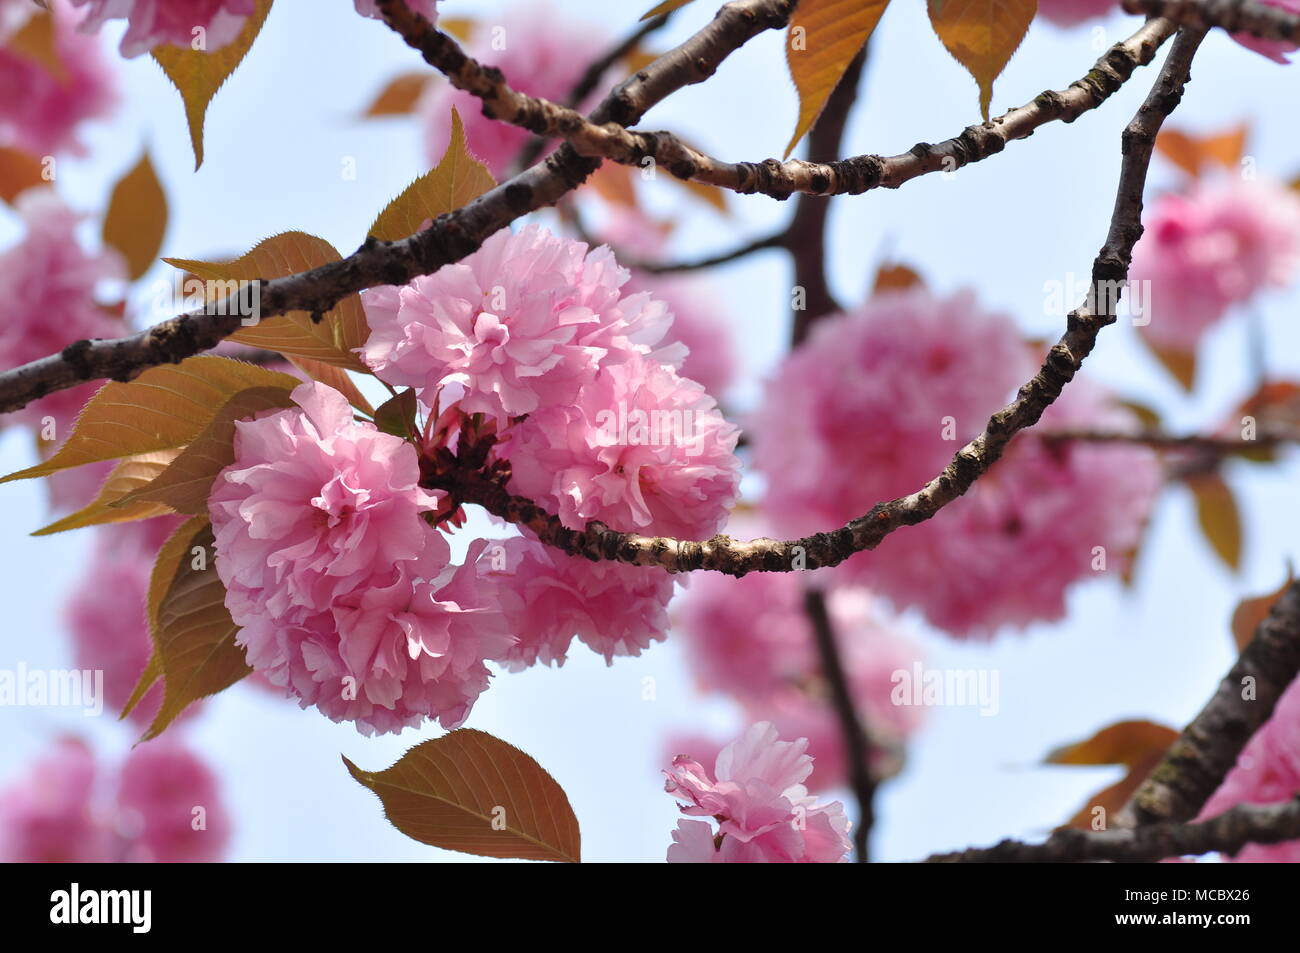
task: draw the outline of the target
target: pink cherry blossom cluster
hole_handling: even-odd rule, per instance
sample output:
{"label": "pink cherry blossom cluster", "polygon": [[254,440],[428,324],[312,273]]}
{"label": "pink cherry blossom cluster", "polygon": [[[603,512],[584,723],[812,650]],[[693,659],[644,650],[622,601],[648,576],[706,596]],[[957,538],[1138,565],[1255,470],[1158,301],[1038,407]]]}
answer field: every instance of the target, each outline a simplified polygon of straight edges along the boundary
{"label": "pink cherry blossom cluster", "polygon": [[1263,290],[1288,285],[1300,272],[1300,195],[1280,184],[1263,180],[1249,181],[1234,180],[1224,183],[1199,183],[1186,193],[1168,193],[1157,199],[1144,221],[1145,232],[1134,250],[1130,280],[1151,282],[1144,315],[1150,320],[1141,329],[1147,340],[1157,347],[1192,354],[1203,334],[1234,306],[1250,301]]}
{"label": "pink cherry blossom cluster", "polygon": [[90,748],[78,739],[64,738],[32,766],[28,775],[0,791],[0,862],[213,862],[222,859],[230,837],[230,823],[216,780],[209,768],[190,750],[171,740],[159,740],[134,748],[118,768],[107,776],[102,773]]}
{"label": "pink cherry blossom cluster", "polygon": [[721,750],[711,772],[697,761],[685,756],[676,757],[667,771],[665,790],[678,799],[681,812],[689,817],[711,818],[719,824],[716,830],[708,820],[680,820],[666,857],[669,863],[827,863],[844,861],[851,846],[848,836],[850,824],[840,801],[818,804],[803,785],[813,771],[813,758],[806,754],[807,740],[781,741],[776,727],[762,721],[748,728],[739,738]]}
{"label": "pink cherry blossom cluster", "polygon": [[[789,356],[766,387],[764,399],[753,420],[755,464],[768,480],[763,510],[779,531],[795,536],[840,525],[869,511],[877,503],[914,492],[937,474],[1034,372],[1036,362],[1009,318],[981,310],[968,292],[942,299],[917,289],[877,296],[853,312],[822,320],[806,343]],[[895,534],[879,550],[855,555],[840,569],[843,576],[891,599],[899,608],[915,606],[934,624],[955,636],[989,633],[998,626],[1060,619],[1068,586],[1099,571],[1099,552],[1107,570],[1119,571],[1137,541],[1162,479],[1155,455],[1141,447],[1056,445],[1029,433],[1017,437],[1002,459],[964,495],[929,520]],[[1132,425],[1131,417],[1086,380],[1076,379],[1044,416],[1039,429]]]}
{"label": "pink cherry blossom cluster", "polygon": [[[741,704],[746,720],[769,720],[786,737],[803,737],[819,768],[808,786],[823,790],[845,783],[848,775],[841,726],[828,700],[828,688],[820,669],[814,635],[803,599],[805,578],[799,573],[756,573],[737,579],[708,574],[692,579],[682,601],[675,631],[685,638],[688,657],[699,685],[705,690],[729,694]],[[920,709],[892,704],[893,673],[909,669],[918,658],[919,649],[884,625],[874,599],[863,590],[841,587],[828,594],[827,603],[841,658],[858,713],[869,727],[871,767],[882,777],[897,769],[897,752],[920,724]],[[702,738],[676,738],[671,741],[675,752],[686,752],[698,759],[718,750],[718,744]]]}

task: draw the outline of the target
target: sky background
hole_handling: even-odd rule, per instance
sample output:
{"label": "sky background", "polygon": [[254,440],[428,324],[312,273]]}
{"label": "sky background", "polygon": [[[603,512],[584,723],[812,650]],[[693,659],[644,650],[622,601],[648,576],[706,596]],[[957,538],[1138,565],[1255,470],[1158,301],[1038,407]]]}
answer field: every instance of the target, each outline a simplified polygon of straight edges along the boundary
{"label": "sky background", "polygon": [[[1197,534],[1191,499],[1179,488],[1163,495],[1130,592],[1107,577],[1073,589],[1067,621],[1001,633],[989,643],[955,643],[904,613],[897,626],[921,643],[930,667],[997,669],[1002,693],[997,717],[955,708],[929,709],[902,774],[880,789],[873,846],[878,859],[904,860],[1010,836],[1035,837],[1068,818],[1093,791],[1119,778],[1120,768],[1041,767],[1047,751],[1122,718],[1149,718],[1179,727],[1200,708],[1234,657],[1227,621],[1238,599],[1276,588],[1299,548],[1295,454],[1278,466],[1230,465],[1243,512],[1247,551],[1240,573],[1228,573]],[[420,68],[419,58],[381,24],[356,17],[350,0],[278,0],[250,55],[208,110],[205,166],[195,174],[179,96],[148,58],[117,62],[124,102],[114,122],[93,128],[89,160],[61,160],[59,189],[74,206],[99,217],[111,185],[149,147],[172,207],[163,255],[196,258],[238,254],[279,230],[299,229],[325,237],[345,252],[357,246],[378,210],[426,167],[415,121],[355,119],[389,77]],[[883,256],[910,263],[941,293],[972,287],[983,306],[1012,314],[1028,336],[1056,338],[1063,318],[1045,309],[1046,284],[1085,277],[1108,224],[1119,161],[1119,136],[1156,75],[1149,67],[1104,106],[1070,125],[1052,124],[985,163],[834,202],[829,241],[832,288],[845,303],[859,302]],[[699,695],[674,638],[608,668],[594,652],[575,651],[565,667],[497,677],[467,722],[531,753],[565,788],[582,825],[584,860],[661,861],[678,814],[660,776],[668,733],[694,731],[733,736],[742,725],[729,702]],[[339,754],[370,770],[388,766],[413,744],[441,733],[433,726],[376,739],[240,684],[181,729],[216,768],[236,826],[230,860],[473,860],[410,841],[385,822],[377,798],[348,777]],[[976,85],[932,35],[921,3],[896,3],[882,20],[847,135],[846,154],[903,152],[917,142],[947,139],[978,118]],[[0,486],[0,667],[70,667],[71,653],[61,619],[63,602],[84,571],[92,532],[29,538],[46,520],[45,487],[31,481]],[[642,127],[672,129],[713,154],[733,160],[781,155],[798,107],[785,70],[781,35],[771,32],[731,56],[709,83],[685,90],[651,112]],[[1298,66],[1279,67],[1214,32],[1205,43],[1174,126],[1203,133],[1250,121],[1249,150],[1262,174],[1289,179],[1300,173],[1294,106]],[[1214,425],[1252,390],[1247,316],[1235,315],[1203,341],[1197,390],[1189,397],[1148,357],[1128,325],[1106,329],[1086,371],[1125,396],[1159,407],[1171,431]],[[716,296],[734,328],[744,373],[728,402],[747,408],[788,341],[790,267],[781,253],[767,252],[712,273]],[[1116,13],[1102,25],[1065,31],[1037,22],[994,89],[994,115],[1083,76],[1104,47],[1132,33],[1139,20]],[[83,733],[109,761],[123,755],[135,737],[114,719],[55,709],[0,708],[0,783],[16,775],[61,732]],[[736,197],[725,219],[665,185],[650,200],[678,223],[672,249],[683,256],[723,249],[777,226],[791,207],[764,197]],[[1270,376],[1300,377],[1299,291],[1263,297],[1251,318],[1263,329]],[[567,0],[556,15],[602,25],[612,39],[629,31],[650,1]],[[681,41],[713,16],[715,0],[697,0],[651,41],[657,50]],[[10,472],[35,462],[29,433],[0,432],[0,471]],[[502,4],[446,1],[443,13],[509,23]],[[1177,184],[1177,171],[1157,159],[1148,194]],[[13,241],[17,226],[7,210],[0,212],[0,248]],[[168,274],[161,264],[141,284],[144,315],[151,282]],[[341,172],[354,159],[355,180]]]}

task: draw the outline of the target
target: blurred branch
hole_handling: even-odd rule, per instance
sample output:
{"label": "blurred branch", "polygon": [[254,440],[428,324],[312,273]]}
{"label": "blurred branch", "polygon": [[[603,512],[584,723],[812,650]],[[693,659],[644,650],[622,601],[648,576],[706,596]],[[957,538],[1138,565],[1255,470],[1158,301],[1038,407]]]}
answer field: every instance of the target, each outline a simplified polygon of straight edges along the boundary
{"label": "blurred branch", "polygon": [[641,261],[631,256],[616,252],[616,257],[619,262],[631,268],[649,273],[658,274],[682,272],[700,270],[732,262],[762,250],[773,249],[781,249],[787,246],[787,235],[788,229],[784,227],[778,231],[747,242],[728,251],[718,253],[702,258],[660,263]]}
{"label": "blurred branch", "polygon": [[1146,446],[1156,450],[1177,451],[1191,451],[1222,456],[1246,453],[1269,448],[1285,443],[1300,443],[1300,431],[1267,431],[1260,433],[1253,439],[1246,439],[1193,434],[1175,435],[1154,431],[1124,432],[1084,430],[1055,430],[1042,432],[1036,435],[1044,441],[1059,443],[1072,442],[1129,444]]}
{"label": "blurred branch", "polygon": [[1128,13],[1143,13],[1149,16],[1166,18],[1181,24],[1201,28],[1219,27],[1230,33],[1244,32],[1263,39],[1287,40],[1300,45],[1300,13],[1252,0],[1122,0],[1122,6]]}
{"label": "blurred branch", "polygon": [[972,848],[959,852],[931,855],[925,863],[1038,863],[1095,861],[1151,862],[1173,857],[1217,852],[1233,854],[1249,843],[1270,844],[1300,838],[1300,794],[1288,801],[1264,805],[1242,804],[1206,821],[1195,823],[1164,822],[1138,828],[1089,831],[1071,828],[1058,829],[1042,844],[1028,844],[1008,839],[990,848]]}
{"label": "blurred branch", "polygon": [[1253,639],[1221,682],[1214,696],[1191,722],[1121,812],[1120,823],[1146,825],[1162,821],[1186,821],[1197,815],[1234,765],[1253,733],[1271,717],[1278,699],[1300,672],[1300,580],[1289,586],[1257,628]]}

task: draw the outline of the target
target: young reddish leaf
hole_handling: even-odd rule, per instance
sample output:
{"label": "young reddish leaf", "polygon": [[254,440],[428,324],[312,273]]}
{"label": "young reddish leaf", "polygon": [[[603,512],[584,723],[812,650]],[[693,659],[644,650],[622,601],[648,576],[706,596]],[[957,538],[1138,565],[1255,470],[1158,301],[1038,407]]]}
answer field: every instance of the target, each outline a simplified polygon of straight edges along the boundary
{"label": "young reddish leaf", "polygon": [[1158,362],[1171,374],[1184,390],[1189,392],[1193,390],[1196,373],[1196,353],[1155,346],[1140,329],[1139,335]]}
{"label": "young reddish leaf", "polygon": [[28,20],[4,42],[5,49],[40,65],[62,84],[71,80],[59,55],[56,42],[56,32],[53,17],[47,10],[34,10]]}
{"label": "young reddish leaf", "polygon": [[78,511],[34,532],[32,536],[42,536],[88,526],[133,521],[167,514],[173,511],[166,504],[154,502],[123,503],[124,497],[136,490],[147,485],[166,469],[178,454],[179,450],[167,450],[144,454],[123,460],[110,473],[94,501]]}
{"label": "young reddish leaf", "polygon": [[401,74],[393,79],[383,88],[363,114],[364,118],[408,115],[413,112],[417,103],[432,79],[434,74],[426,71]]}
{"label": "young reddish leaf", "polygon": [[1186,481],[1195,498],[1198,522],[1205,537],[1216,553],[1228,567],[1235,570],[1239,568],[1242,548],[1242,529],[1237,505],[1231,489],[1218,473],[1196,475]]}
{"label": "young reddish leaf", "polygon": [[204,155],[203,136],[206,111],[216,93],[243,60],[260,31],[272,5],[272,0],[255,0],[256,10],[247,20],[235,40],[229,44],[213,51],[197,51],[188,47],[158,46],[151,49],[151,56],[158,63],[182,96],[196,161],[196,171],[202,164]]}
{"label": "young reddish leaf", "polygon": [[142,276],[153,263],[161,247],[168,219],[167,199],[146,151],[135,166],[115,185],[103,225],[104,243],[115,248],[123,255],[128,267],[128,276],[132,281]]}
{"label": "young reddish leaf", "polygon": [[588,184],[601,199],[608,203],[635,210],[640,208],[633,176],[636,174],[630,167],[611,162],[603,162],[588,179]]}
{"label": "young reddish leaf", "polygon": [[454,107],[451,114],[452,130],[448,146],[438,165],[414,181],[382,211],[367,234],[381,240],[391,241],[407,237],[419,231],[427,220],[462,207],[495,186],[496,182],[484,164],[472,155],[468,149],[462,121]]}
{"label": "young reddish leaf", "polygon": [[437,23],[438,29],[455,37],[464,42],[472,41],[478,23],[474,19],[467,17],[449,17],[439,16]]}
{"label": "young reddish leaf", "polygon": [[677,10],[691,2],[691,0],[663,0],[639,18],[643,21]]}
{"label": "young reddish leaf", "polygon": [[1245,123],[1225,132],[1205,137],[1200,137],[1173,129],[1165,129],[1158,134],[1155,145],[1160,153],[1193,178],[1199,177],[1202,167],[1211,163],[1216,163],[1230,169],[1236,169],[1242,159],[1249,128]]}
{"label": "young reddish leaf", "polygon": [[924,286],[923,278],[912,268],[902,263],[889,263],[880,265],[876,274],[871,294],[875,296],[885,292],[900,291]]}
{"label": "young reddish leaf", "polygon": [[[253,325],[239,328],[229,339],[256,347],[364,373],[369,371],[355,352],[368,338],[369,332],[359,294],[346,297],[316,322],[308,312],[299,311],[264,319]],[[211,262],[167,258],[166,262],[202,279],[214,282],[248,281],[281,277],[340,260],[340,255],[329,242],[312,235],[292,230],[264,240],[243,256],[231,262]],[[214,288],[208,293],[214,297],[218,289]]]}
{"label": "young reddish leaf", "polygon": [[1103,817],[1106,821],[1120,811],[1163,758],[1166,749],[1161,749],[1147,754],[1130,767],[1122,779],[1091,796],[1079,810],[1063,827],[1086,830],[1091,829],[1096,818],[1095,808],[1100,807],[1104,812]]}
{"label": "young reddish leaf", "polygon": [[1251,642],[1258,627],[1268,615],[1272,607],[1289,587],[1295,582],[1294,571],[1288,566],[1287,578],[1278,589],[1265,595],[1242,600],[1234,610],[1231,621],[1231,627],[1235,645],[1239,651],[1243,651]]}
{"label": "young reddish leaf", "polygon": [[345,370],[336,366],[288,354],[287,359],[295,366],[310,378],[325,384],[341,392],[353,407],[368,415],[373,415],[375,409],[361,392]]}
{"label": "young reddish leaf", "polygon": [[[204,517],[198,517],[184,525],[197,527],[169,558],[179,556],[172,578],[155,574],[150,587],[150,610],[156,605],[156,621],[151,625],[155,651],[164,684],[164,696],[160,710],[142,740],[158,736],[190,703],[224,690],[250,673],[243,651],[234,641],[238,630],[224,605],[225,589],[215,569],[212,529]],[[154,592],[154,582],[165,584],[161,592]]]}
{"label": "young reddish leaf", "polygon": [[353,778],[379,795],[388,820],[405,835],[432,846],[483,856],[576,862],[580,860],[580,834],[578,822],[562,788],[535,760],[517,748],[480,730],[460,729],[415,746],[390,768],[376,773],[361,770],[346,758],[342,758]]}
{"label": "young reddish leaf", "polygon": [[853,59],[873,32],[890,0],[801,0],[792,17],[786,47],[786,56],[791,77],[799,93],[800,111],[794,132],[785,151],[786,158],[819,117],[831,93],[838,84]]}
{"label": "young reddish leaf", "polygon": [[66,442],[47,461],[1,478],[0,482],[37,477],[89,463],[184,447],[201,432],[229,397],[252,386],[293,387],[300,383],[293,377],[258,366],[224,358],[201,355],[190,358],[177,365],[162,365],[150,368],[130,382],[109,382],[87,402]]}
{"label": "young reddish leaf", "polygon": [[280,387],[255,387],[240,392],[229,399],[207,426],[167,467],[145,486],[137,488],[122,500],[123,505],[162,504],[176,512],[194,515],[207,514],[207,501],[217,474],[234,461],[234,438],[236,421],[251,417],[264,410],[280,409],[292,406],[289,389]]}
{"label": "young reddish leaf", "polygon": [[980,89],[980,110],[984,121],[989,120],[993,84],[1023,40],[1036,13],[1037,0],[928,0],[929,15],[933,29],[945,47],[974,77]]}
{"label": "young reddish leaf", "polygon": [[1055,749],[1046,757],[1045,762],[1050,764],[1087,765],[1121,764],[1131,767],[1139,763],[1152,751],[1165,751],[1180,734],[1174,729],[1145,720],[1129,720],[1116,723],[1100,730],[1090,738]]}
{"label": "young reddish leaf", "polygon": [[44,172],[44,166],[40,160],[21,151],[10,148],[0,148],[0,200],[12,204],[17,196],[28,189],[48,184]]}

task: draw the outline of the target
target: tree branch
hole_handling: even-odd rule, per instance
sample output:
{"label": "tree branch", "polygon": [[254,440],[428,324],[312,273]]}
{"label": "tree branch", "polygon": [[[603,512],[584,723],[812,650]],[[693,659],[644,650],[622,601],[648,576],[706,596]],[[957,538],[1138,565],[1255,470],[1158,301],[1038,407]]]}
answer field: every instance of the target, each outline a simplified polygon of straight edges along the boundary
{"label": "tree branch", "polygon": [[1263,39],[1282,40],[1300,44],[1300,14],[1252,0],[1122,0],[1122,6],[1128,13],[1143,13],[1149,16],[1166,18],[1181,24],[1206,29],[1217,26],[1230,33],[1244,32]]}
{"label": "tree branch", "polygon": [[[321,315],[349,295],[377,285],[399,285],[461,259],[479,248],[486,238],[525,214],[552,204],[580,185],[598,165],[598,160],[581,157],[564,145],[541,163],[504,182],[462,208],[437,217],[426,230],[392,243],[368,239],[357,251],[343,259],[312,270],[261,282],[259,316],[263,319],[298,311]],[[74,342],[61,352],[0,373],[0,413],[14,411],[50,393],[96,379],[129,380],[147,367],[179,361],[212,348],[242,325],[240,314],[220,315],[201,308],[123,338]],[[789,0],[736,0],[720,9],[717,17],[690,38],[617,86],[592,113],[591,121],[635,124],[650,107],[684,86],[704,81],[725,58],[755,35],[785,20],[773,10],[784,10]],[[394,0],[380,0],[386,8],[394,7]]]}
{"label": "tree branch", "polygon": [[729,263],[763,250],[785,248],[787,244],[787,228],[783,228],[778,231],[749,241],[730,250],[700,258],[671,262],[646,262],[615,250],[617,260],[626,267],[653,274],[675,273],[705,269]]}
{"label": "tree branch", "polygon": [[1220,456],[1248,453],[1277,446],[1286,443],[1300,443],[1300,432],[1284,431],[1262,431],[1253,439],[1247,439],[1196,434],[1177,435],[1154,431],[1131,432],[1091,430],[1053,430],[1037,434],[1038,438],[1044,441],[1058,443],[1080,442],[1085,443],[1111,443],[1140,445],[1163,451],[1188,451]]}
{"label": "tree branch", "polygon": [[1234,765],[1250,738],[1272,715],[1278,699],[1300,672],[1300,580],[1285,591],[1256,630],[1254,638],[1221,682],[1215,694],[1186,728],[1122,811],[1119,823],[1143,825],[1161,821],[1185,821],[1197,815]]}
{"label": "tree branch", "polygon": [[1300,838],[1300,794],[1288,801],[1264,805],[1242,804],[1206,821],[1195,823],[1165,822],[1138,828],[1091,831],[1067,828],[1057,830],[1042,844],[1028,844],[1008,839],[988,848],[971,848],[964,851],[932,855],[925,863],[1031,863],[1097,861],[1150,862],[1172,857],[1218,852],[1233,854],[1249,843],[1270,844]]}

